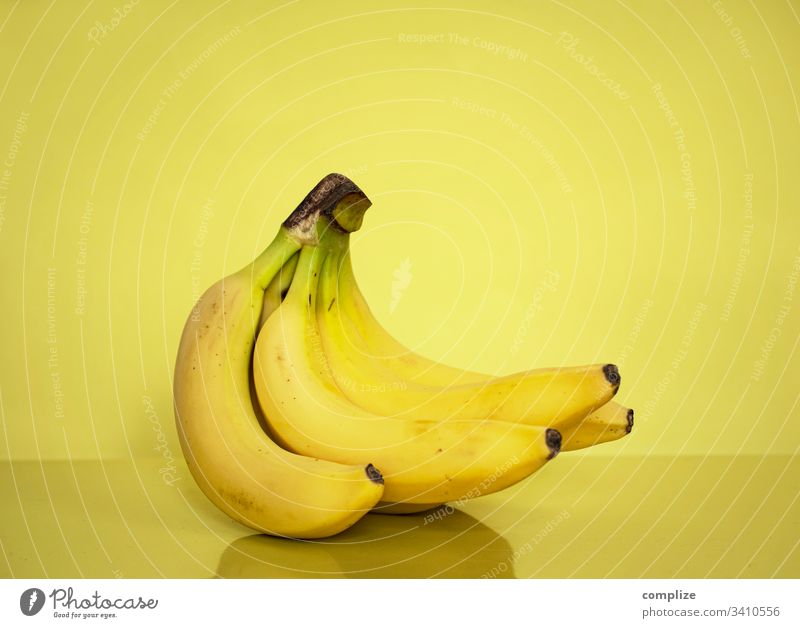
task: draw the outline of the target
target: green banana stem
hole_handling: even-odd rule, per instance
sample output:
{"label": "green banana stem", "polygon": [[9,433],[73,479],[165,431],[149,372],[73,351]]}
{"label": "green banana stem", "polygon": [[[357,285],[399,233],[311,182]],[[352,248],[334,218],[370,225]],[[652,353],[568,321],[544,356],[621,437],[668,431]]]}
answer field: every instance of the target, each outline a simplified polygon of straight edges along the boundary
{"label": "green banana stem", "polygon": [[284,227],[281,227],[276,237],[268,247],[252,262],[240,270],[239,273],[249,276],[253,285],[261,294],[260,299],[263,299],[263,293],[269,284],[288,260],[292,258],[300,249],[302,245],[295,235]]}
{"label": "green banana stem", "polygon": [[300,254],[298,252],[293,255],[281,268],[277,275],[272,279],[265,292],[259,329],[263,326],[267,319],[280,305],[292,282]]}
{"label": "green banana stem", "polygon": [[371,206],[371,202],[361,189],[346,176],[336,173],[331,173],[322,179],[306,196],[280,227],[278,237],[253,262],[240,271],[250,275],[256,286],[261,290],[265,290],[284,264],[305,245],[315,246],[319,244],[321,231],[329,229],[349,233],[360,228],[364,212]]}

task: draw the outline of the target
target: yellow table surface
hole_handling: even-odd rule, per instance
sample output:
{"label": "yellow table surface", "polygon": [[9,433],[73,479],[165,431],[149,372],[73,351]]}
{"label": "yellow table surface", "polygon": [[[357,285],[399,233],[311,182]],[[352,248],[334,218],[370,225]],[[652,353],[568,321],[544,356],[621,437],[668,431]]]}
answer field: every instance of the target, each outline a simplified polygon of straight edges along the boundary
{"label": "yellow table surface", "polygon": [[4,513],[0,523],[3,557],[0,573],[3,577],[201,577],[493,577],[612,578],[799,577],[800,459],[786,456],[692,457],[587,456],[565,452],[537,475],[503,492],[420,515],[404,516],[369,515],[347,532],[322,542],[300,542],[254,534],[223,515],[198,491],[182,462],[172,486],[160,479],[158,459],[131,461],[2,462],[0,491]]}

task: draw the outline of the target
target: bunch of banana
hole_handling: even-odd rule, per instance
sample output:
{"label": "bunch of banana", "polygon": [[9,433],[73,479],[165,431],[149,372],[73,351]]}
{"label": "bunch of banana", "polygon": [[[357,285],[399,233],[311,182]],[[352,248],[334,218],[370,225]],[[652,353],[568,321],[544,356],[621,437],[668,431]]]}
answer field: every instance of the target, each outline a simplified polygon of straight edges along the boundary
{"label": "bunch of banana", "polygon": [[427,509],[443,502],[478,496],[501,490],[531,475],[562,450],[577,449],[623,437],[632,428],[633,412],[611,401],[620,386],[620,374],[612,364],[528,371],[500,378],[452,368],[429,360],[404,348],[376,321],[356,283],[350,263],[349,235],[359,229],[370,202],[353,181],[333,173],[322,180],[283,224],[275,240],[253,263],[209,288],[192,311],[181,339],[173,385],[179,438],[192,475],[210,500],[233,518],[264,533],[312,539],[336,534],[356,522],[365,512],[408,513]]}

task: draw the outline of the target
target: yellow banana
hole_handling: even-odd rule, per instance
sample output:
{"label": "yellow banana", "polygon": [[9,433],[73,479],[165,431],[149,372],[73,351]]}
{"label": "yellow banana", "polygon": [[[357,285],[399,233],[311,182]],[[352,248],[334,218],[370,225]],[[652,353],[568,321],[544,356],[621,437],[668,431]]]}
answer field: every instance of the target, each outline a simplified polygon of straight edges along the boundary
{"label": "yellow banana", "polygon": [[576,425],[590,413],[610,400],[618,390],[620,379],[616,366],[608,364],[533,370],[502,377],[486,378],[473,383],[455,383],[445,386],[419,382],[423,375],[411,380],[403,379],[395,366],[399,358],[384,357],[378,358],[369,354],[369,340],[349,321],[346,310],[348,301],[357,304],[356,289],[339,287],[340,268],[349,264],[349,235],[329,230],[323,237],[337,255],[327,262],[321,276],[319,290],[318,323],[324,351],[337,384],[352,402],[377,414],[410,419],[497,419],[565,430]]}
{"label": "yellow banana", "polygon": [[611,401],[593,412],[577,425],[562,431],[562,451],[572,451],[619,439],[630,433],[634,423],[634,411],[613,401]]}
{"label": "yellow banana", "polygon": [[380,360],[389,360],[392,370],[399,379],[431,386],[449,387],[454,385],[475,383],[480,384],[490,377],[485,374],[464,370],[432,360],[409,349],[388,332],[375,317],[357,283],[349,253],[341,257],[338,270],[338,291],[343,298],[339,305],[342,315],[354,327],[347,337],[348,343],[359,346],[365,357]]}
{"label": "yellow banana", "polygon": [[260,321],[258,327],[260,329],[269,316],[278,308],[286,293],[291,283],[296,267],[299,256],[299,252],[293,255],[281,268],[275,276],[265,290],[264,299]]}
{"label": "yellow banana", "polygon": [[338,179],[324,178],[283,225],[274,241],[255,261],[238,272],[219,281],[202,295],[185,325],[177,355],[174,379],[174,400],[179,440],[190,470],[196,482],[209,499],[232,518],[256,530],[279,536],[314,538],[330,536],[348,528],[380,500],[384,492],[380,473],[363,457],[345,465],[290,453],[275,444],[260,427],[250,393],[250,364],[265,289],[281,268],[306,243],[315,241],[317,235],[308,225],[316,222],[316,214],[350,189]]}
{"label": "yellow banana", "polygon": [[[407,349],[386,331],[373,315],[357,284],[346,244],[341,244],[335,285],[331,283],[329,274],[323,277],[324,296],[329,297],[335,289],[336,302],[330,310],[338,309],[339,317],[326,316],[322,328],[336,330],[338,347],[347,347],[349,357],[360,363],[377,363],[383,366],[381,377],[395,389],[417,385],[442,388],[446,393],[455,386],[462,387],[469,385],[480,387],[496,379],[486,374],[462,370],[433,361]],[[562,451],[570,451],[621,438],[631,432],[633,425],[633,411],[611,400],[598,407],[579,422],[569,425],[562,421],[551,424],[563,433]],[[345,363],[340,373],[348,373],[344,389],[353,391],[355,378],[352,367]],[[403,513],[411,511],[402,505],[396,508],[380,503],[379,512]],[[379,391],[388,387],[374,382],[370,387],[362,386],[359,393]],[[503,417],[509,420],[527,422],[534,418],[523,413],[520,417]]]}
{"label": "yellow banana", "polygon": [[[634,411],[619,404],[612,400],[593,412],[577,425],[562,432],[562,440],[561,451],[572,451],[619,439],[631,432],[634,421]],[[372,510],[376,513],[398,515],[419,513],[441,506],[441,504],[416,504],[381,502]]]}
{"label": "yellow banana", "polygon": [[[332,375],[318,335],[316,308],[317,284],[328,250],[325,246],[304,246],[288,294],[276,312],[269,317],[258,335],[253,364],[255,388],[271,432],[278,442],[295,452],[345,463],[369,459],[379,466],[385,480],[384,499],[392,502],[437,503],[475,494],[484,494],[500,490],[530,475],[558,452],[561,438],[558,430],[496,421],[461,420],[441,421],[400,420],[371,413],[354,404],[343,395]],[[341,223],[334,221],[328,225],[320,223],[320,230],[340,228]],[[350,225],[360,225],[360,218],[351,217]]]}

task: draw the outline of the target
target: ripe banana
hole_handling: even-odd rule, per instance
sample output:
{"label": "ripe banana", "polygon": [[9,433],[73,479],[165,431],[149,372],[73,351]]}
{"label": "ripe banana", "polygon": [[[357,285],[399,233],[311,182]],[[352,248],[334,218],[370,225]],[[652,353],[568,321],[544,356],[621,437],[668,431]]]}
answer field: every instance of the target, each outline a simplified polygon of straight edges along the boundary
{"label": "ripe banana", "polygon": [[339,292],[345,297],[339,304],[342,314],[354,328],[351,333],[359,332],[356,336],[347,338],[349,343],[359,346],[365,357],[389,361],[392,370],[401,380],[420,383],[424,385],[448,387],[461,384],[480,384],[490,377],[482,373],[463,370],[435,361],[418,354],[406,347],[386,330],[375,317],[357,283],[351,263],[351,257],[349,253],[342,256],[339,266]]}
{"label": "ripe banana", "polygon": [[232,518],[259,531],[281,536],[311,538],[331,536],[351,526],[380,500],[384,491],[380,473],[363,457],[354,457],[352,464],[345,465],[289,453],[274,443],[260,427],[250,393],[250,368],[255,335],[267,285],[304,244],[316,242],[314,227],[319,211],[339,201],[344,204],[353,188],[328,176],[312,191],[284,224],[270,246],[251,264],[215,284],[203,294],[187,320],[179,346],[174,377],[174,400],[179,441],[191,473],[208,498]]}
{"label": "ripe banana", "polygon": [[258,327],[260,329],[269,316],[277,309],[288,291],[292,278],[294,274],[299,256],[299,252],[293,255],[281,268],[275,276],[265,290],[264,299],[260,321]]}
{"label": "ripe banana", "polygon": [[634,411],[613,401],[611,401],[593,412],[577,425],[562,432],[562,451],[571,451],[581,449],[595,445],[620,439],[631,432],[634,424]]}
{"label": "ripe banana", "polygon": [[[339,316],[333,320],[334,329],[338,326],[338,341],[362,362],[370,361],[379,363],[388,368],[393,375],[382,374],[386,381],[397,382],[450,389],[454,386],[472,385],[479,388],[496,379],[489,375],[477,372],[458,369],[429,359],[408,349],[388,332],[375,317],[358,285],[353,271],[349,249],[344,249],[340,254],[337,272],[336,302],[333,306],[339,310]],[[606,442],[620,438],[630,432],[633,424],[633,411],[623,407],[609,400],[577,423],[570,425],[563,422],[552,424],[562,432],[562,451],[574,450],[592,443]],[[531,417],[523,413],[522,418],[504,417],[513,420],[529,421]],[[331,290],[326,282],[325,289],[328,294]],[[407,510],[399,507],[398,512]]]}
{"label": "ripe banana", "polygon": [[[426,504],[438,503],[473,494],[481,486],[480,495],[498,491],[530,475],[555,455],[560,447],[560,433],[554,429],[484,420],[401,420],[372,413],[357,406],[343,395],[335,380],[319,337],[317,323],[317,286],[329,248],[321,246],[303,246],[289,291],[279,308],[269,317],[259,333],[254,354],[253,373],[257,395],[271,432],[279,443],[295,452],[345,463],[371,459],[380,467],[385,481],[384,497],[385,501]],[[326,222],[320,219],[320,233],[344,226],[338,221]],[[347,227],[360,226],[360,217],[350,216]]]}
{"label": "ripe banana", "polygon": [[[634,411],[619,404],[612,400],[592,413],[577,425],[562,432],[562,440],[561,451],[572,451],[619,439],[631,432],[634,421]],[[398,515],[419,513],[441,506],[441,504],[416,504],[381,502],[372,510],[376,513]]]}
{"label": "ripe banana", "polygon": [[610,400],[617,391],[621,380],[615,365],[604,364],[564,368],[532,370],[503,377],[485,378],[477,382],[438,386],[400,378],[393,370],[394,359],[369,356],[368,341],[348,319],[345,309],[358,302],[354,288],[347,289],[339,286],[340,268],[349,256],[349,234],[329,229],[323,237],[323,244],[329,246],[336,254],[326,264],[320,279],[318,315],[318,322],[322,344],[336,382],[348,398],[359,406],[381,415],[422,420],[432,417],[457,420],[498,419],[565,430],[576,425],[590,413]]}

